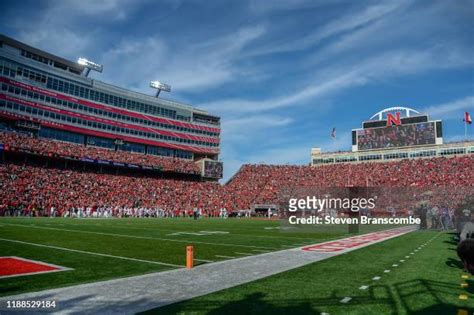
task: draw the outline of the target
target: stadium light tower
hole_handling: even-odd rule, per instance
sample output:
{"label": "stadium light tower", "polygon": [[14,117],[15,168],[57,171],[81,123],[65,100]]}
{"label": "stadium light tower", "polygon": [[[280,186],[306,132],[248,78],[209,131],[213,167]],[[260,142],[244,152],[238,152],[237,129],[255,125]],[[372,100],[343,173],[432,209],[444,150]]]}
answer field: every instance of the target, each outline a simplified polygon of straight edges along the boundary
{"label": "stadium light tower", "polygon": [[98,64],[88,60],[85,58],[79,58],[77,62],[79,64],[85,66],[86,70],[84,73],[84,77],[88,77],[90,70],[92,70],[102,73],[103,69],[103,65]]}
{"label": "stadium light tower", "polygon": [[157,89],[157,92],[155,96],[156,97],[158,98],[161,91],[170,92],[171,90],[171,86],[167,84],[162,83],[158,81],[150,81],[150,87]]}

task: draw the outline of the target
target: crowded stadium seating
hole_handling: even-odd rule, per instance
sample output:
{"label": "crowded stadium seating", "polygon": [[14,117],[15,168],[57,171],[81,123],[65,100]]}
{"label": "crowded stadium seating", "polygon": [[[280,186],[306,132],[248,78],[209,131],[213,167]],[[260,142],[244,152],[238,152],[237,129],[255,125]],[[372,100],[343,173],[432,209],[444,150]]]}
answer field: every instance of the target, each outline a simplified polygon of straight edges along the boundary
{"label": "crowded stadium seating", "polygon": [[189,174],[199,174],[200,172],[196,164],[191,160],[142,154],[123,151],[117,151],[91,146],[87,146],[66,142],[34,137],[26,133],[21,133],[10,131],[0,131],[0,143],[5,145],[8,149],[15,150],[25,150],[46,156],[54,154],[62,157],[85,158],[112,161],[110,162],[129,163],[142,166],[154,166],[162,168],[165,171],[170,171]]}
{"label": "crowded stadium seating", "polygon": [[335,164],[316,167],[304,166],[246,165],[239,172],[227,185],[234,192],[242,191],[246,193],[239,196],[240,206],[246,206],[250,203],[264,204],[269,203],[274,203],[281,188],[290,186],[297,187],[318,186],[333,187],[356,186],[368,186],[375,187],[380,186],[405,187],[474,186],[474,173],[470,170],[474,169],[474,156],[461,156],[452,158],[439,157],[441,158],[403,160],[394,162],[370,162],[355,164]]}
{"label": "crowded stadium seating", "polygon": [[[448,158],[444,157],[397,161],[384,163],[372,162],[352,164],[325,165],[320,167],[277,165],[243,165],[227,184],[223,185],[216,183],[182,179],[157,178],[143,175],[115,175],[79,169],[64,169],[31,165],[16,161],[3,161],[0,165],[0,215],[10,215],[11,211],[20,209],[23,214],[50,215],[50,209],[54,208],[54,215],[64,215],[71,209],[106,210],[109,215],[121,216],[126,215],[140,216],[159,212],[161,216],[174,216],[189,212],[196,208],[200,208],[205,216],[217,216],[221,207],[231,211],[249,209],[255,204],[278,204],[279,192],[286,187],[337,187],[360,186],[419,187],[474,187],[474,156],[457,156]],[[133,161],[133,163],[161,163],[165,168],[177,170],[188,170],[188,162],[177,160],[113,151],[48,140],[34,138],[14,133],[0,133],[0,142],[13,147],[26,148],[46,155],[55,152],[65,156],[69,155],[107,158],[122,161]]]}

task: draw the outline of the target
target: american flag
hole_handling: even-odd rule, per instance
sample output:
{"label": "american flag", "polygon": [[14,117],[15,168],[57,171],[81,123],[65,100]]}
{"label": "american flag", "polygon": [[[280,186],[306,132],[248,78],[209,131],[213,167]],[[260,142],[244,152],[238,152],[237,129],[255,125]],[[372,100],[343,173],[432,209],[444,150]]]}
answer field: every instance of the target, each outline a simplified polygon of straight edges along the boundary
{"label": "american flag", "polygon": [[332,138],[336,138],[336,130],[335,126],[332,130],[331,135]]}

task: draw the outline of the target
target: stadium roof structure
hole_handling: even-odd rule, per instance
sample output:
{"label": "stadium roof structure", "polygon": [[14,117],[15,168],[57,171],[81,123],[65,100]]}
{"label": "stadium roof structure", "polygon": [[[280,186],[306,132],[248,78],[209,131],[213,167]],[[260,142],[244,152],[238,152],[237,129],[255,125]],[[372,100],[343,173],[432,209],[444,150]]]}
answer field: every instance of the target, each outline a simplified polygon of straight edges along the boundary
{"label": "stadium roof structure", "polygon": [[384,109],[374,114],[370,119],[378,118],[376,119],[381,120],[383,119],[383,114],[391,112],[398,111],[405,112],[405,117],[409,117],[411,116],[410,113],[420,114],[421,113],[416,110],[408,107],[395,106],[397,107],[392,107]]}
{"label": "stadium roof structure", "polygon": [[2,43],[4,43],[10,46],[18,48],[22,50],[27,51],[36,55],[60,64],[74,70],[75,72],[80,73],[84,70],[85,66],[81,64],[71,61],[49,53],[26,44],[4,35],[0,34],[0,47]]}

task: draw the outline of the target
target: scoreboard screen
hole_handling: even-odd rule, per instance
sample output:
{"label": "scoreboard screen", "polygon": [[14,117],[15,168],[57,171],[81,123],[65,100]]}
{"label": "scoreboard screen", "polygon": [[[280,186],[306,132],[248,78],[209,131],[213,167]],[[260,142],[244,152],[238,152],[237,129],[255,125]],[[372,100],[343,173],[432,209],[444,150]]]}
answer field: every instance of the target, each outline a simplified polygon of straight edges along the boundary
{"label": "scoreboard screen", "polygon": [[359,151],[367,150],[405,147],[409,146],[428,145],[436,144],[436,137],[435,122],[422,122],[424,123],[409,124],[396,126],[392,126],[376,128],[372,128],[357,130],[357,146]]}
{"label": "scoreboard screen", "polygon": [[206,160],[204,163],[204,172],[203,176],[209,178],[214,178],[219,179],[223,177],[223,164],[222,162],[214,161],[210,161]]}

